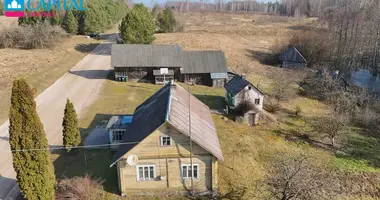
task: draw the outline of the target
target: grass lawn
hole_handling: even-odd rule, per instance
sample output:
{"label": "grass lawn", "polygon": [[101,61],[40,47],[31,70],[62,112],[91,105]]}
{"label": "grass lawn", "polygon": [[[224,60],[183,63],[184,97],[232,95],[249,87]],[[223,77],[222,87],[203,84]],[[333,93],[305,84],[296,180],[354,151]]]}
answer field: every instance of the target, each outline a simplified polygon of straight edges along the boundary
{"label": "grass lawn", "polygon": [[[376,145],[380,144],[378,140],[352,132],[348,138],[341,154],[337,155],[328,149],[306,140],[319,141],[312,133],[312,129],[306,121],[315,116],[326,114],[327,106],[315,100],[302,97],[295,97],[294,99],[281,103],[283,110],[276,114],[279,119],[276,123],[262,124],[255,127],[251,127],[223,118],[219,115],[213,115],[214,121],[220,141],[225,160],[219,164],[219,180],[220,188],[223,193],[231,193],[231,184],[234,189],[233,193],[237,199],[259,199],[257,191],[249,188],[260,187],[256,184],[263,180],[268,171],[268,167],[271,166],[271,157],[278,154],[291,155],[306,155],[312,157],[315,163],[333,169],[349,172],[380,172],[373,164],[378,164],[379,155]],[[80,120],[81,131],[83,136],[87,135],[95,126],[104,126],[111,115],[118,114],[132,114],[135,108],[162,86],[150,84],[131,82],[118,82],[107,80],[98,100],[90,106]],[[115,168],[108,168],[113,153],[105,150],[80,150],[72,155],[66,153],[54,154],[57,178],[64,177],[80,176],[88,173],[105,181],[104,186],[105,191],[114,199],[119,197],[113,195],[117,192],[117,180]],[[223,105],[224,89],[201,86],[189,86],[181,84],[184,88],[188,89],[201,100],[213,108],[218,108]],[[293,109],[296,104],[302,108],[301,116],[295,117],[289,110]],[[144,197],[149,199],[153,197]]]}

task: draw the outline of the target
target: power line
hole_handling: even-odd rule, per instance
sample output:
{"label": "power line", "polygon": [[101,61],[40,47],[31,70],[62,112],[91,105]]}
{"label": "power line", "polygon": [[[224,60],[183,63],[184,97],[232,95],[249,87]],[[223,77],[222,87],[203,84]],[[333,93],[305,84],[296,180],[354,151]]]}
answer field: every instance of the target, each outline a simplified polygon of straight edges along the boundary
{"label": "power line", "polygon": [[[79,149],[93,147],[100,147],[115,146],[124,145],[137,144],[141,142],[124,142],[126,143],[108,144],[90,145],[84,145],[80,146],[70,147],[70,149]],[[0,150],[0,152],[17,152],[34,151],[38,151],[55,150],[62,150],[67,148],[64,146],[59,146],[57,147],[42,148],[38,149],[25,149],[7,150]]]}

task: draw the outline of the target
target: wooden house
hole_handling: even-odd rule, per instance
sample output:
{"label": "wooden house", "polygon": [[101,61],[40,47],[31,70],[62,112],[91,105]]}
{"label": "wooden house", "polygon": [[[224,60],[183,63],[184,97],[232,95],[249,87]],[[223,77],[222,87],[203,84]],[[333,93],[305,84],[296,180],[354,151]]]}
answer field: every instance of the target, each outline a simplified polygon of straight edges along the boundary
{"label": "wooden house", "polygon": [[137,80],[141,82],[151,82],[157,84],[164,84],[172,80],[177,80],[183,82],[218,87],[222,87],[228,78],[227,74],[228,70],[224,53],[221,51],[182,51],[181,47],[177,45],[142,45],[120,44],[112,44],[111,60],[111,64],[114,69],[115,79],[124,78]]}
{"label": "wooden house", "polygon": [[282,64],[281,66],[284,68],[292,68],[296,69],[305,68],[307,65],[307,61],[304,57],[298,50],[296,47],[290,47],[292,48],[288,48],[284,53],[280,55],[279,60],[280,60]]}
{"label": "wooden house", "polygon": [[[188,190],[192,187],[198,191],[211,191],[217,189],[218,185],[218,178],[217,173],[219,160],[223,161],[223,157],[218,138],[211,114],[209,108],[183,88],[176,84],[167,84],[137,107],[133,116],[132,122],[129,126],[123,138],[123,145],[120,146],[114,156],[111,166],[116,165],[120,192],[124,195],[143,194],[147,192],[167,190],[175,190],[184,191]],[[134,163],[128,162],[131,158],[136,161]]]}
{"label": "wooden house", "polygon": [[[132,121],[133,117],[132,115],[120,115],[116,116],[112,116],[109,121],[106,127],[109,137],[109,144],[117,144],[121,142],[126,131]],[[115,148],[118,146],[114,145],[111,145],[111,148]]]}
{"label": "wooden house", "polygon": [[247,101],[251,103],[255,108],[244,114],[248,121],[249,125],[255,125],[258,123],[259,115],[260,111],[263,109],[264,95],[258,88],[253,85],[246,79],[244,75],[240,76],[236,75],[228,82],[223,86],[226,90],[225,96],[226,104],[227,111],[234,110],[238,108],[239,104],[243,102],[243,101]]}

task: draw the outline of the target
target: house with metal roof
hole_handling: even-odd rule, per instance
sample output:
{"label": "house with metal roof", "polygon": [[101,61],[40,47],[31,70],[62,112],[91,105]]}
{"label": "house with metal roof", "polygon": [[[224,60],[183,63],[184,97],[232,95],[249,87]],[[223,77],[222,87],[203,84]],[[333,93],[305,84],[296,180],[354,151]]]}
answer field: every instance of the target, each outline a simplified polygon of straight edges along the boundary
{"label": "house with metal roof", "polygon": [[307,61],[304,56],[300,53],[296,47],[289,47],[284,53],[280,55],[279,59],[282,63],[282,67],[287,68],[295,68],[293,69],[305,68],[307,65]]}
{"label": "house with metal roof", "polygon": [[254,108],[247,113],[243,113],[244,115],[249,114],[248,118],[253,118],[248,120],[249,125],[256,125],[258,122],[259,113],[263,108],[264,97],[264,93],[252,84],[247,80],[246,81],[245,75],[240,76],[236,75],[228,82],[224,86],[226,93],[225,98],[227,106],[227,111],[235,110],[243,103],[249,102]]}
{"label": "house with metal roof", "polygon": [[186,90],[177,84],[169,83],[164,86],[140,105],[136,108],[132,121],[128,127],[110,165],[117,167],[120,193],[125,195],[148,192],[154,190],[178,189],[183,190],[194,187],[199,191],[211,191],[217,189],[218,185],[217,172],[218,161],[223,161],[223,156],[214,124],[209,108]]}
{"label": "house with metal roof", "polygon": [[115,77],[116,80],[133,79],[143,82],[153,82],[157,84],[164,84],[172,80],[177,80],[183,82],[195,84],[199,84],[217,87],[222,87],[226,81],[228,69],[224,53],[221,51],[182,51],[181,47],[177,45],[148,45],[126,44],[112,44],[111,61],[111,65],[114,69]]}

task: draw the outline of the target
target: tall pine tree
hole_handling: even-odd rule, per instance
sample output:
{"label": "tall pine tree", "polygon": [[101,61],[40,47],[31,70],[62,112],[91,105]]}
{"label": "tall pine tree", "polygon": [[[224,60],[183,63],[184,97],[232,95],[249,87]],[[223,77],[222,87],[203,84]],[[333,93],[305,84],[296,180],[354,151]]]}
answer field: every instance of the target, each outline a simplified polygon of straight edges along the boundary
{"label": "tall pine tree", "polygon": [[79,145],[81,141],[81,138],[78,126],[78,120],[76,112],[74,108],[74,105],[67,98],[67,101],[64,113],[63,124],[62,122],[63,130],[63,143],[67,150],[67,151],[71,151],[71,147],[75,147]]}
{"label": "tall pine tree", "polygon": [[152,15],[146,7],[142,4],[135,4],[133,8],[123,19],[119,27],[119,33],[120,37],[125,43],[130,44],[151,44],[154,39],[155,27],[155,22]]}
{"label": "tall pine tree", "polygon": [[11,103],[9,118],[10,123],[9,130],[9,140],[12,151],[14,168],[17,174],[17,180],[22,194],[25,199],[32,200],[51,200],[55,199],[54,193],[55,181],[54,171],[52,163],[50,159],[50,154],[49,150],[40,150],[49,148],[48,142],[45,135],[42,124],[36,111],[36,105],[30,88],[26,81],[22,79],[14,81],[12,90]]}
{"label": "tall pine tree", "polygon": [[72,10],[68,10],[66,13],[65,17],[63,18],[62,25],[61,25],[63,29],[67,32],[72,34],[76,34],[78,29],[78,25],[77,20]]}

